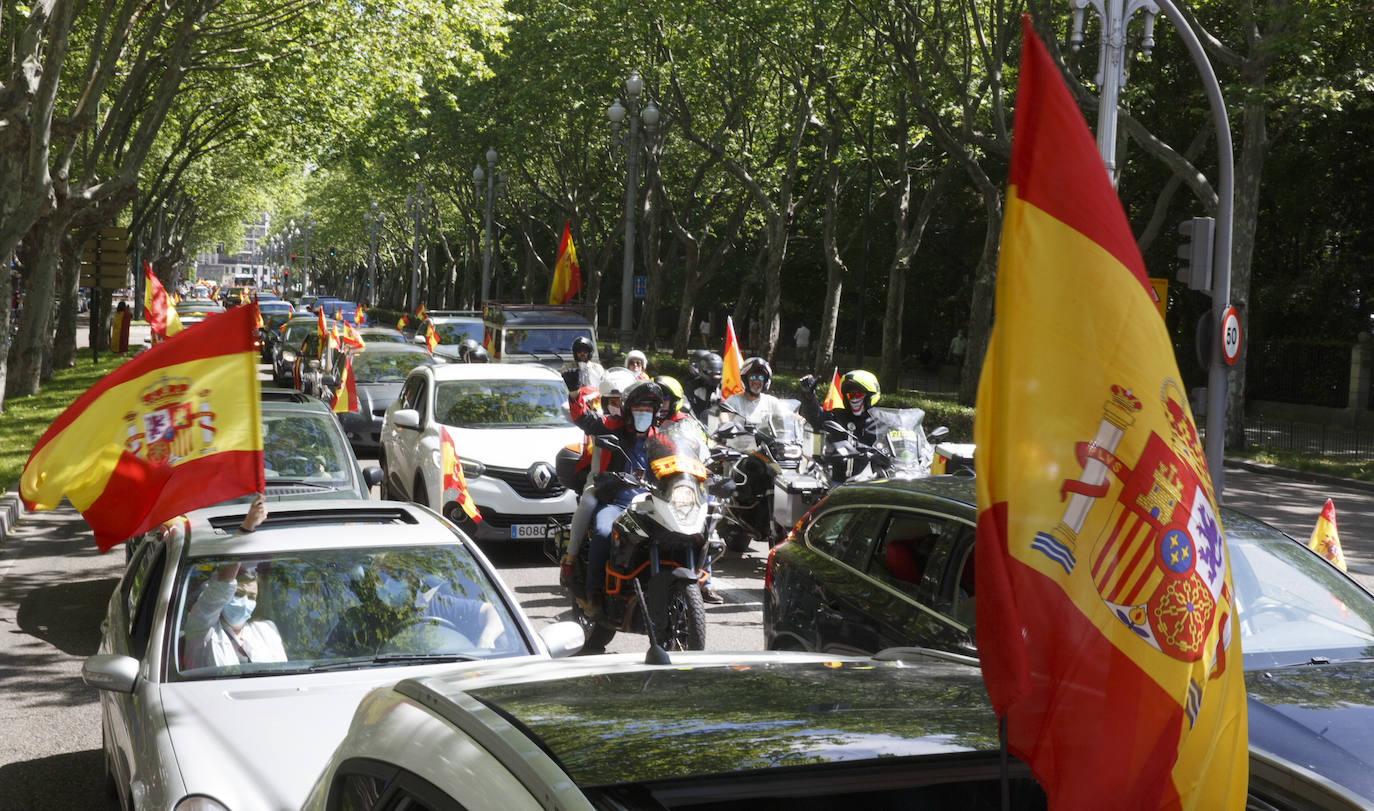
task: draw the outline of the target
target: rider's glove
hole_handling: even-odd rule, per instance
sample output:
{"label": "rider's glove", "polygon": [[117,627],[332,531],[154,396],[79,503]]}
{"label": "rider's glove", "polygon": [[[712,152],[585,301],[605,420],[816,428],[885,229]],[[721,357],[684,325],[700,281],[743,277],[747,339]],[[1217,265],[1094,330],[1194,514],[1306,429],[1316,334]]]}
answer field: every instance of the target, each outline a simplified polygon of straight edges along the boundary
{"label": "rider's glove", "polygon": [[808,392],[814,392],[818,385],[818,379],[813,375],[807,374],[799,380],[799,384],[802,389]]}
{"label": "rider's glove", "polygon": [[616,474],[609,472],[603,472],[596,474],[594,481],[594,495],[599,502],[606,503],[614,499],[622,484],[620,479]]}

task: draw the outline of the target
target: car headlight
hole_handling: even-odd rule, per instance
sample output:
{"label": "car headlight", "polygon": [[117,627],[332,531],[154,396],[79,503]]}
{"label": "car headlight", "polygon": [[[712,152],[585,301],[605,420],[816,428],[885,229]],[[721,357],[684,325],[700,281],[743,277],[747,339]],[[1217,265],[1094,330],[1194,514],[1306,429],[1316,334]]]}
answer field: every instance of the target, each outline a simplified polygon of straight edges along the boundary
{"label": "car headlight", "polygon": [[484,475],[485,471],[485,466],[483,463],[473,460],[464,459],[460,461],[463,473],[466,478],[478,477]]}
{"label": "car headlight", "polygon": [[789,444],[784,446],[784,458],[791,459],[799,459],[802,455],[801,448],[798,446]]}
{"label": "car headlight", "polygon": [[174,807],[172,811],[230,811],[225,805],[211,798],[203,796],[189,796],[181,799]]}
{"label": "car headlight", "polygon": [[696,489],[685,484],[678,484],[671,492],[670,502],[674,514],[679,521],[685,521],[691,516],[698,506],[698,497]]}
{"label": "car headlight", "polygon": [[296,353],[291,350],[283,350],[281,353],[281,359],[287,363],[293,363],[296,359]]}

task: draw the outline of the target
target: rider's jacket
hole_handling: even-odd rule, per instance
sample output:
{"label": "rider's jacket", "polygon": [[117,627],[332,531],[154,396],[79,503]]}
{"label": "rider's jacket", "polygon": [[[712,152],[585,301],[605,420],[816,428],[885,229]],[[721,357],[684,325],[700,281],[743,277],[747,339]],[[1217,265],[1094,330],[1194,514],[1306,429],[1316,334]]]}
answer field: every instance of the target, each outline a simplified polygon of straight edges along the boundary
{"label": "rider's jacket", "polygon": [[[810,425],[819,432],[824,433],[826,440],[833,443],[845,440],[851,436],[859,442],[868,445],[876,444],[881,428],[873,417],[870,409],[866,408],[862,414],[855,415],[846,407],[827,410],[822,410],[814,392],[802,389],[803,406],[799,411]],[[823,427],[826,421],[835,422],[845,430],[837,431]]]}

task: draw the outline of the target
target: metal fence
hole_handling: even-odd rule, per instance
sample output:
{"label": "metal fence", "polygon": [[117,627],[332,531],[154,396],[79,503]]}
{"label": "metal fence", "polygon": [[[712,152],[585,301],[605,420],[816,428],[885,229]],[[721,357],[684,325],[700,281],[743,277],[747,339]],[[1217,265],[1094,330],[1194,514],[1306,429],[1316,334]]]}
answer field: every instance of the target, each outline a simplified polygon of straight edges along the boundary
{"label": "metal fence", "polygon": [[1246,417],[1244,431],[1248,446],[1276,450],[1313,453],[1351,460],[1374,459],[1374,431],[1261,417]]}

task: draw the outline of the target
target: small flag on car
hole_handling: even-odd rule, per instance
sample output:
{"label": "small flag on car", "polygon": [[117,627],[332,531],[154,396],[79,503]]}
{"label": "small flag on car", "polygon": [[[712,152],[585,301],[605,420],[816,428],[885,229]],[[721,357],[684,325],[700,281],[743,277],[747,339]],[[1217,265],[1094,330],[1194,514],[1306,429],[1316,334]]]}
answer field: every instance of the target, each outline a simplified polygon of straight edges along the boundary
{"label": "small flag on car", "polygon": [[1316,552],[1343,571],[1348,571],[1339,537],[1333,501],[1328,498],[1322,509],[1309,541],[1308,547]]}

